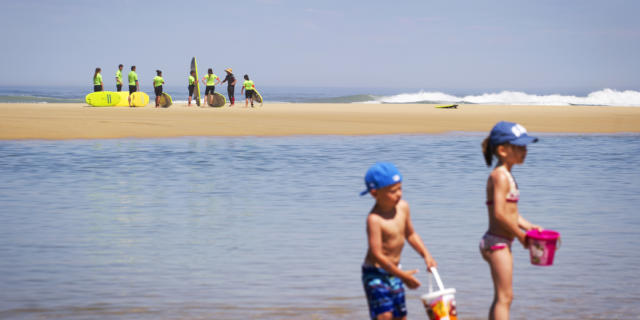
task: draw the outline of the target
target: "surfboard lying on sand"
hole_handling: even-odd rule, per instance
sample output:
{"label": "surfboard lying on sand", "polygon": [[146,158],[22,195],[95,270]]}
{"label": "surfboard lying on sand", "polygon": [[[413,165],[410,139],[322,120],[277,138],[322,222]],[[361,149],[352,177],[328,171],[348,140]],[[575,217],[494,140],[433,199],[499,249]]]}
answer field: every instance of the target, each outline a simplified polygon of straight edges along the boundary
{"label": "surfboard lying on sand", "polygon": [[458,104],[452,104],[454,105],[449,105],[435,106],[435,108],[453,109],[457,109]]}
{"label": "surfboard lying on sand", "polygon": [[167,93],[164,93],[163,91],[162,95],[159,96],[159,103],[160,107],[165,108],[167,108],[171,106],[172,104],[172,100],[171,96]]}
{"label": "surfboard lying on sand", "polygon": [[212,104],[209,104],[210,107],[221,107],[225,106],[226,102],[226,100],[225,96],[219,93],[215,92],[213,95]]}
{"label": "surfboard lying on sand", "polygon": [[254,94],[253,98],[254,102],[259,102],[261,107],[263,103],[263,99],[261,95],[258,91],[258,90],[254,88]]}
{"label": "surfboard lying on sand", "polygon": [[130,95],[131,102],[131,106],[136,107],[142,107],[146,106],[149,102],[149,97],[146,93],[142,92],[135,92]]}
{"label": "surfboard lying on sand", "polygon": [[94,92],[89,94],[85,97],[85,101],[90,105],[96,107],[103,107],[114,106],[120,102],[120,96],[117,92],[103,91],[98,92]]}
{"label": "surfboard lying on sand", "polygon": [[199,80],[198,75],[196,58],[194,56],[191,60],[190,69],[190,71],[195,71],[195,84],[194,91],[196,103],[197,107],[201,105],[201,98],[199,86]]}

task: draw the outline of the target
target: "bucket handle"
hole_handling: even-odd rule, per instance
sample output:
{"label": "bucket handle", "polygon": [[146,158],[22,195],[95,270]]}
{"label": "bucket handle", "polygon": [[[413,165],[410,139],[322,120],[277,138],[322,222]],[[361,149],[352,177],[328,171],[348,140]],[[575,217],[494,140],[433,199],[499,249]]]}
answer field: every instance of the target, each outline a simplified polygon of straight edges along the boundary
{"label": "bucket handle", "polygon": [[[435,267],[431,267],[429,270],[431,271],[431,274],[435,280],[438,287],[438,290],[444,290],[444,286],[442,281],[436,268]],[[429,283],[429,292],[433,292],[433,286],[431,277],[430,275],[428,279]]]}

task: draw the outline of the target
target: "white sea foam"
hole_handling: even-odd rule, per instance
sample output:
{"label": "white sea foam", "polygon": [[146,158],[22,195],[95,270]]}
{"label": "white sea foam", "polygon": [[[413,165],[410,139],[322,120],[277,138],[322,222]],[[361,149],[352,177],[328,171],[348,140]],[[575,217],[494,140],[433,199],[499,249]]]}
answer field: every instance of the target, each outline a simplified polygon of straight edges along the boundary
{"label": "white sea foam", "polygon": [[555,94],[547,95],[537,95],[514,91],[504,91],[497,93],[487,93],[479,95],[471,95],[459,97],[440,92],[429,92],[421,91],[417,93],[409,93],[380,97],[376,99],[373,103],[416,103],[420,102],[437,103],[462,103],[485,104],[514,105],[586,105],[609,106],[640,106],[640,92],[631,90],[621,91],[610,89],[603,89],[589,94],[585,97]]}

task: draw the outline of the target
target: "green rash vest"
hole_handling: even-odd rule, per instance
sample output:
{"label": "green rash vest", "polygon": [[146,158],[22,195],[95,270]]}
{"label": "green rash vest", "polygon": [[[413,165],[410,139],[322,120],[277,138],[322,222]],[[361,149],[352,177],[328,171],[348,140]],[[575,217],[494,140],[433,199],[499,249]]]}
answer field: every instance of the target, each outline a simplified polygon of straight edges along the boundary
{"label": "green rash vest", "polygon": [[193,76],[189,76],[188,82],[189,80],[189,85],[194,85],[195,83],[195,78]]}
{"label": "green rash vest", "polygon": [[117,83],[120,84],[122,83],[122,75],[121,70],[118,69],[116,72],[115,77],[116,75]]}
{"label": "green rash vest", "polygon": [[100,73],[98,73],[95,77],[93,83],[94,81],[94,85],[101,85],[102,83],[102,77]]}
{"label": "green rash vest", "polygon": [[164,82],[163,78],[160,76],[156,76],[156,78],[155,76],[153,80],[154,84],[154,87],[162,86]]}
{"label": "green rash vest", "polygon": [[218,79],[218,76],[214,74],[210,74],[208,75],[207,76],[207,80],[206,85],[209,86],[214,86],[215,84],[215,80]]}
{"label": "green rash vest", "polygon": [[137,75],[135,71],[131,71],[128,75],[129,85],[134,86],[135,86],[138,79]]}
{"label": "green rash vest", "polygon": [[245,80],[243,84],[245,88],[245,90],[253,90],[255,86],[253,81],[251,80]]}

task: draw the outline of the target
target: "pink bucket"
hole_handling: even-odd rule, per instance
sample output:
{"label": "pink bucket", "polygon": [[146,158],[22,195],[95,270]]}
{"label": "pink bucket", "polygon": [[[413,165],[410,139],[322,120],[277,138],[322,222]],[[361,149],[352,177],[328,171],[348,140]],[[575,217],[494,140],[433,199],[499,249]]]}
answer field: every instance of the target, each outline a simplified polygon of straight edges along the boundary
{"label": "pink bucket", "polygon": [[551,230],[545,230],[539,231],[533,228],[526,233],[530,254],[530,260],[533,265],[546,266],[552,265],[555,252],[559,246],[559,242],[560,236],[558,232]]}

